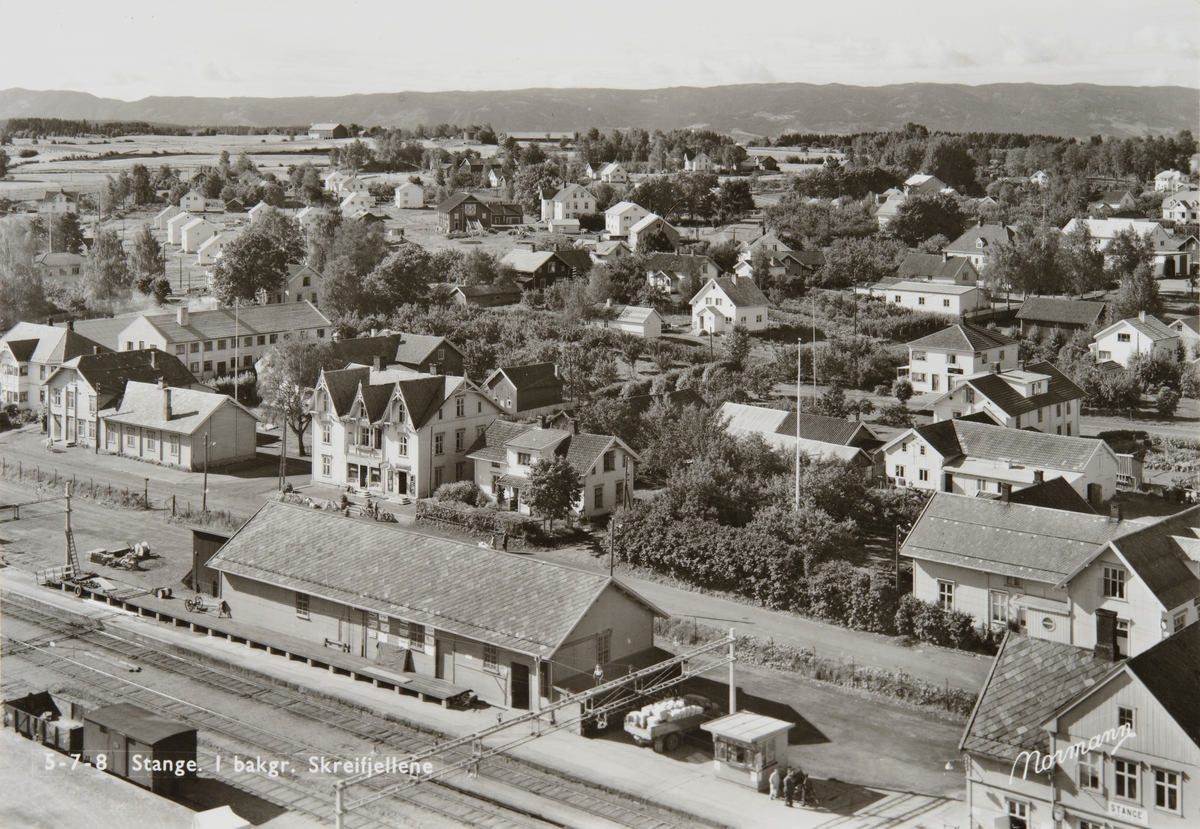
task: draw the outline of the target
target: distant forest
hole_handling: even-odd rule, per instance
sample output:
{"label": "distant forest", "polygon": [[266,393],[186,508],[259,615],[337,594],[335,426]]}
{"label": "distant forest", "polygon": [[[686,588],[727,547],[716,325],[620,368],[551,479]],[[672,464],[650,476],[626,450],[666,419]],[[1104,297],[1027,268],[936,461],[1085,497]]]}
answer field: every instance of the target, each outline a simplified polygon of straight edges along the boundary
{"label": "distant forest", "polygon": [[23,117],[7,119],[0,129],[0,133],[15,138],[69,137],[101,136],[107,138],[130,135],[160,135],[167,136],[305,134],[308,130],[308,125],[298,126],[261,127],[247,126],[187,126],[151,123],[142,121],[96,121],[50,118],[36,118]]}

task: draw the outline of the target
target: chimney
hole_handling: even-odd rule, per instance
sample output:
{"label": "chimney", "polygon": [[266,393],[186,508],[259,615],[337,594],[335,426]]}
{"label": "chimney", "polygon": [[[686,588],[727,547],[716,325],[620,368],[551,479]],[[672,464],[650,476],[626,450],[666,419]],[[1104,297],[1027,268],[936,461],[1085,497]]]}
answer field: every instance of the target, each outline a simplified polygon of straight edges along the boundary
{"label": "chimney", "polygon": [[605,306],[606,308],[610,308],[612,305],[612,301],[611,297],[606,299]]}
{"label": "chimney", "polygon": [[1138,316],[1140,321],[1145,322],[1146,320],[1146,310],[1140,310]]}
{"label": "chimney", "polygon": [[172,416],[171,392],[170,388],[165,387],[165,381],[160,381],[163,385],[163,418],[165,422],[169,422]]}
{"label": "chimney", "polygon": [[151,368],[156,368],[156,356],[155,358],[156,349],[151,349],[149,352],[149,360]]}
{"label": "chimney", "polygon": [[977,226],[978,228],[982,228],[984,224],[982,216],[980,216],[977,220]]}
{"label": "chimney", "polygon": [[381,371],[381,357],[375,356],[373,359],[373,371],[377,372]]}
{"label": "chimney", "polygon": [[71,331],[74,331],[74,321],[75,320],[71,319],[67,321],[67,329]]}
{"label": "chimney", "polygon": [[1096,644],[1094,648],[1094,654],[1097,659],[1110,662],[1117,658],[1116,647],[1117,616],[1115,611],[1102,608],[1095,610],[1096,626]]}
{"label": "chimney", "polygon": [[340,340],[340,336],[338,332],[334,331],[331,335],[331,340],[336,343]]}
{"label": "chimney", "polygon": [[178,307],[176,316],[178,325],[183,326],[188,326],[189,322],[189,312],[187,306],[183,306],[179,308]]}
{"label": "chimney", "polygon": [[1001,364],[998,362],[993,362],[991,365],[991,369],[992,373],[997,374],[1001,374]]}
{"label": "chimney", "polygon": [[546,416],[543,414],[537,416],[538,428],[541,429],[546,429],[547,427]]}
{"label": "chimney", "polygon": [[53,326],[54,322],[53,321],[53,317],[52,315],[48,315],[46,319],[46,325],[49,326]]}
{"label": "chimney", "polygon": [[1114,522],[1120,522],[1122,518],[1122,513],[1120,504],[1114,502],[1110,504],[1110,520]]}
{"label": "chimney", "polygon": [[99,351],[99,346],[97,345],[93,345],[92,350],[92,354],[94,355],[98,355]]}
{"label": "chimney", "polygon": [[1033,483],[1036,485],[1044,483],[1044,471],[1039,469],[1033,471]]}
{"label": "chimney", "polygon": [[377,336],[378,332],[378,330],[374,328],[370,329],[370,336],[373,338]]}
{"label": "chimney", "polygon": [[1018,360],[1017,366],[1019,371],[1024,371],[1026,366],[1026,361],[1022,360]]}
{"label": "chimney", "polygon": [[1004,503],[1009,503],[1011,497],[1012,487],[1011,483],[1002,482],[1000,485],[1001,492],[1000,493],[1000,500]]}
{"label": "chimney", "polygon": [[559,369],[556,362],[555,364],[552,364],[554,373],[554,375],[557,379],[559,376]]}
{"label": "chimney", "polygon": [[570,419],[571,430],[574,435],[579,435],[579,422],[577,418]]}

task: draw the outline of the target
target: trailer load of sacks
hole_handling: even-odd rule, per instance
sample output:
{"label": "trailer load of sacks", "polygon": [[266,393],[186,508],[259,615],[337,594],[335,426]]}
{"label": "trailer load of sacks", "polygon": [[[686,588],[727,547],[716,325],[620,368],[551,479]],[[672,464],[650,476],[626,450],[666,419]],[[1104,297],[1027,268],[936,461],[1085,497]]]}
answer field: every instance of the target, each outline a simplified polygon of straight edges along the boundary
{"label": "trailer load of sacks", "polygon": [[639,728],[651,728],[664,722],[672,722],[703,714],[703,709],[700,705],[689,704],[680,697],[662,701],[648,705],[637,711],[632,712],[627,715],[627,720]]}

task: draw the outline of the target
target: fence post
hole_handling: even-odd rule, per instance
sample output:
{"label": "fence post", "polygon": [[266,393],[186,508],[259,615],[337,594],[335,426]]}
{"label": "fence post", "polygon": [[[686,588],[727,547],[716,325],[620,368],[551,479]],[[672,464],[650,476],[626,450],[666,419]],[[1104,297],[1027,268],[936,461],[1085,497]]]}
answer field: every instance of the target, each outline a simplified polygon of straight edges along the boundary
{"label": "fence post", "polygon": [[37,483],[41,484],[40,471],[40,465],[39,463],[36,467],[36,469]]}
{"label": "fence post", "polygon": [[23,462],[19,460],[18,464],[19,468],[19,480],[23,481]]}
{"label": "fence post", "polygon": [[176,497],[173,493],[171,501],[171,509],[173,518],[176,514]]}

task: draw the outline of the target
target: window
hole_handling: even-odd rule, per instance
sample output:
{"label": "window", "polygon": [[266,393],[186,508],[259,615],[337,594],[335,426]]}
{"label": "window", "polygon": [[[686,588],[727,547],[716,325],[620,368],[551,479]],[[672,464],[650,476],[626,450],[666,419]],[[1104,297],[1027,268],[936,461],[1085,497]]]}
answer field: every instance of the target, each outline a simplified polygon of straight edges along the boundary
{"label": "window", "polygon": [[975,392],[974,388],[968,387],[966,390],[966,399],[967,403],[971,404],[975,403]]}
{"label": "window", "polygon": [[763,315],[759,314],[760,315],[756,315],[756,322],[758,323],[762,323],[763,321]]}
{"label": "window", "polygon": [[398,438],[398,453],[402,456],[407,456],[408,442],[407,435],[400,435]]}
{"label": "window", "polygon": [[608,664],[611,659],[611,630],[605,630],[597,635],[597,662],[602,665]]}
{"label": "window", "polygon": [[938,603],[941,608],[948,611],[953,609],[954,597],[954,583],[946,581],[938,580]]}
{"label": "window", "polygon": [[1066,405],[1066,415],[1070,415],[1071,413],[1071,402],[1067,400]]}
{"label": "window", "polygon": [[525,453],[519,452],[517,456],[517,461],[518,465],[522,465],[527,466],[530,464],[531,457],[529,453]]}
{"label": "window", "polygon": [[1187,614],[1186,611],[1176,615],[1173,620],[1173,633],[1177,633],[1184,629],[1186,625]]}
{"label": "window", "polygon": [[189,348],[189,353],[199,353],[200,349],[200,342],[191,342]]}
{"label": "window", "polygon": [[297,592],[295,595],[295,608],[297,617],[303,619],[310,619],[309,606],[309,595]]}
{"label": "window", "polygon": [[948,299],[943,299],[943,307],[950,307],[950,300]]}
{"label": "window", "polygon": [[925,298],[923,297],[919,297],[918,300],[918,305],[922,305],[921,306],[925,305]]}
{"label": "window", "polygon": [[131,448],[136,447],[137,443],[137,435],[131,432],[125,434],[125,444],[127,448]]}
{"label": "window", "polygon": [[1005,352],[1004,350],[1000,350],[998,356],[998,360],[1002,362],[1005,358]]}
{"label": "window", "polygon": [[957,364],[957,354],[949,354],[947,357],[947,363],[952,364]]}
{"label": "window", "polygon": [[922,351],[913,351],[911,355],[911,361],[926,361],[926,352]]}
{"label": "window", "polygon": [[1028,811],[1029,811],[1028,803],[1012,800],[1007,801],[1007,812],[1009,819],[1009,829],[1029,829]]}
{"label": "window", "polygon": [[258,335],[256,339],[256,345],[261,346],[266,344],[266,335]]}
{"label": "window", "polygon": [[217,341],[217,350],[227,350],[227,342],[224,338]]}
{"label": "window", "polygon": [[251,335],[243,338],[243,344],[242,342],[243,347],[252,347],[254,344],[254,339]]}
{"label": "window", "polygon": [[457,482],[463,480],[465,469],[465,462],[457,462],[455,465],[455,476],[454,480]]}
{"label": "window", "polygon": [[1127,343],[1131,342],[1131,336],[1127,333],[1118,333],[1117,338],[1118,342]]}
{"label": "window", "polygon": [[68,388],[66,394],[67,407],[71,409],[75,408],[75,392],[72,388]]}
{"label": "window", "polygon": [[331,444],[331,424],[327,423],[321,424],[322,442],[324,444]]}
{"label": "window", "polygon": [[458,429],[455,433],[455,451],[460,452],[464,451],[465,447],[465,439],[466,429]]}
{"label": "window", "polygon": [[425,625],[409,622],[407,626],[407,639],[411,648],[415,648],[424,649],[426,640],[426,630]]}
{"label": "window", "polygon": [[919,455],[923,457],[926,453],[926,448],[924,444],[920,444],[918,448],[919,448]]}
{"label": "window", "polygon": [[244,355],[242,358],[244,368],[253,366],[254,361],[252,355]]}
{"label": "window", "polygon": [[146,447],[148,451],[156,451],[157,443],[157,431],[146,431]]}
{"label": "window", "polygon": [[603,459],[603,468],[605,472],[613,471],[616,469],[615,460],[615,451],[611,450],[606,452],[605,453]]}
{"label": "window", "polygon": [[1117,619],[1116,626],[1116,630],[1115,651],[1118,658],[1128,658],[1129,654],[1128,641],[1129,643],[1129,628],[1130,624],[1129,620]]}
{"label": "window", "polygon": [[311,287],[311,277],[305,275],[302,279],[302,287]]}
{"label": "window", "polygon": [[1006,576],[1005,581],[1005,585],[1015,587],[1021,587],[1022,583],[1021,579],[1017,577]]}
{"label": "window", "polygon": [[1042,423],[1044,419],[1044,411],[1041,407],[1037,411],[1037,422]]}
{"label": "window", "polygon": [[461,417],[465,416],[465,397],[460,396],[455,399],[456,417]]}
{"label": "window", "polygon": [[896,303],[900,303],[901,301],[901,296],[899,295],[894,295],[894,302]]}
{"label": "window", "polygon": [[497,646],[488,644],[484,644],[483,649],[483,659],[484,669],[493,672],[498,672],[499,668],[499,650]]}
{"label": "window", "polygon": [[1087,752],[1080,756],[1078,771],[1078,784],[1082,789],[1101,790],[1103,777],[1103,755],[1098,752]]}
{"label": "window", "polygon": [[918,477],[919,481],[928,482],[929,480],[929,470],[925,469],[919,469],[918,472]]}
{"label": "window", "polygon": [[1159,809],[1178,813],[1180,809],[1179,786],[1179,773],[1155,769],[1154,773],[1155,777],[1155,806]]}
{"label": "window", "polygon": [[602,485],[594,487],[594,509],[600,509],[604,507],[604,487]]}
{"label": "window", "polygon": [[177,344],[175,347],[175,354],[178,356],[186,354],[186,346],[183,344]]}
{"label": "window", "polygon": [[54,389],[53,394],[53,405],[58,406],[62,404],[62,389]]}
{"label": "window", "polygon": [[1056,404],[1056,417],[1061,417],[1063,414],[1063,408],[1061,403]]}
{"label": "window", "polygon": [[332,456],[327,455],[323,455],[321,465],[321,473],[323,477],[327,478],[331,476],[332,462]]}
{"label": "window", "polygon": [[214,345],[213,341],[207,341],[203,343],[203,352],[210,352],[214,350]]}
{"label": "window", "polygon": [[1132,707],[1118,706],[1117,711],[1118,727],[1125,726],[1130,730],[1135,730],[1134,724],[1135,718],[1135,711]]}
{"label": "window", "polygon": [[173,456],[178,457],[180,453],[180,441],[179,436],[172,434],[169,439],[169,454]]}
{"label": "window", "polygon": [[269,340],[270,344],[276,344],[278,341],[278,334],[269,334]]}
{"label": "window", "polygon": [[1138,786],[1139,768],[1137,762],[1117,759],[1114,763],[1114,791],[1116,796],[1128,800],[1136,801],[1138,797]]}
{"label": "window", "polygon": [[200,364],[197,362],[189,362],[189,370],[193,373],[198,372]]}
{"label": "window", "polygon": [[998,622],[1006,624],[1009,618],[1008,607],[1008,594],[1000,591],[992,591],[990,594],[990,621],[994,623]]}
{"label": "window", "polygon": [[1103,569],[1102,590],[1103,597],[1125,599],[1125,579],[1126,575],[1123,569],[1116,567],[1111,567],[1105,566]]}
{"label": "window", "polygon": [[211,372],[213,369],[213,365],[212,361],[203,361],[203,372]]}
{"label": "window", "polygon": [[624,481],[619,480],[615,482],[615,491],[614,506],[619,506],[623,503],[624,497]]}
{"label": "window", "polygon": [[443,484],[444,480],[444,467],[439,466],[434,468],[434,483],[433,485],[435,490]]}
{"label": "window", "polygon": [[895,477],[899,479],[904,478],[905,474],[905,467],[902,465],[895,465]]}
{"label": "window", "polygon": [[441,361],[445,359],[445,348],[438,348],[437,353],[437,361]]}
{"label": "window", "polygon": [[434,455],[440,455],[444,454],[444,433],[438,433],[434,435]]}

